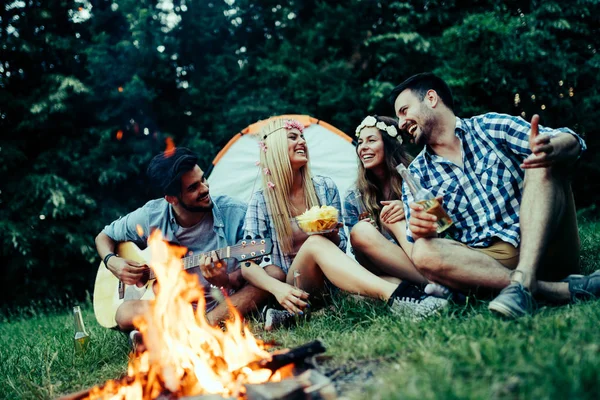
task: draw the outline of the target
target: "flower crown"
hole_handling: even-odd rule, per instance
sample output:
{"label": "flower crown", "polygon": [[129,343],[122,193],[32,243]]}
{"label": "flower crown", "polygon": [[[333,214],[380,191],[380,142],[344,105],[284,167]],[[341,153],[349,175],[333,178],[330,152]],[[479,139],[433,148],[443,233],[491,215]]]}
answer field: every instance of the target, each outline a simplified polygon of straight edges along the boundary
{"label": "flower crown", "polygon": [[283,129],[288,130],[296,129],[300,131],[300,133],[303,133],[304,127],[304,125],[300,122],[296,120],[285,120],[283,126],[272,131],[264,135],[263,136],[263,140],[273,133]]}
{"label": "flower crown", "polygon": [[[302,134],[305,126],[300,122],[296,120],[285,120],[283,126],[263,135],[261,140],[258,143],[259,148],[266,153],[267,151],[267,146],[264,141],[267,137],[277,131],[285,129],[287,132],[293,129],[297,129]],[[262,168],[264,175],[271,175],[271,171],[266,167]],[[275,189],[275,184],[269,180],[266,185],[271,189]],[[260,161],[256,161],[255,165],[261,167]]]}
{"label": "flower crown", "polygon": [[386,132],[390,136],[396,138],[402,145],[402,137],[398,136],[398,132],[396,128],[392,125],[386,125],[383,121],[379,121],[373,116],[367,116],[356,129],[355,133],[357,138],[360,136],[360,132],[365,128],[370,127],[374,127],[380,130]]}

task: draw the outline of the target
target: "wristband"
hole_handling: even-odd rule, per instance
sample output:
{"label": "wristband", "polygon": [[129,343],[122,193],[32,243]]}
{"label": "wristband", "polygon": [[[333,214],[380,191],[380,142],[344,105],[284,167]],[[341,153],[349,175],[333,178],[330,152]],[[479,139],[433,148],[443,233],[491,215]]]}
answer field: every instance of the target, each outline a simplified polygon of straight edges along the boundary
{"label": "wristband", "polygon": [[108,262],[111,257],[116,256],[118,256],[114,253],[108,253],[104,258],[104,262],[105,268],[109,269],[108,268]]}

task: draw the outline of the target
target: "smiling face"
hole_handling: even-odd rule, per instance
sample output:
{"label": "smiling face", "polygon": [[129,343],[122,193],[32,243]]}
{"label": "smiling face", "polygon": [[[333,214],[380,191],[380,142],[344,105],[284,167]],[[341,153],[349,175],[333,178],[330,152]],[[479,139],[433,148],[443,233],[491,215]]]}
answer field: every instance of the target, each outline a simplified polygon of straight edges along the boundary
{"label": "smiling face", "polygon": [[303,134],[299,130],[295,129],[290,129],[292,130],[287,131],[287,135],[288,151],[290,162],[292,169],[298,169],[307,164],[308,160],[308,153],[305,139]]}
{"label": "smiling face", "polygon": [[368,170],[384,165],[385,157],[384,145],[380,130],[374,127],[368,127],[361,130],[357,145],[357,154],[364,168]]}
{"label": "smiling face", "polygon": [[181,176],[181,192],[177,197],[179,207],[180,206],[184,209],[191,212],[205,212],[212,209],[213,205],[209,192],[209,185],[204,176],[204,173],[197,164],[192,170],[188,171]]}
{"label": "smiling face", "polygon": [[421,102],[411,89],[406,89],[398,95],[394,103],[394,107],[397,116],[400,129],[411,138],[414,143],[421,145],[428,143],[431,137],[433,129],[435,125],[435,116],[431,108],[428,106],[431,101],[430,94],[435,94],[435,91],[430,91]]}

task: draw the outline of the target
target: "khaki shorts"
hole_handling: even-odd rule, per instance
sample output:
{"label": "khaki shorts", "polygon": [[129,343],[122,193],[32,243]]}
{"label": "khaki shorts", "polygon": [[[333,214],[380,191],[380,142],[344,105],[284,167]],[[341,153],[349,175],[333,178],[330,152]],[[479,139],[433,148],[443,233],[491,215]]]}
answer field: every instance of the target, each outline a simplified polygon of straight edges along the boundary
{"label": "khaki shorts", "polygon": [[472,247],[462,243],[458,242],[457,243],[464,247],[487,255],[494,259],[509,269],[515,269],[519,261],[519,257],[520,253],[519,248],[516,248],[511,244],[498,239],[492,243],[489,247],[481,248],[483,247]]}

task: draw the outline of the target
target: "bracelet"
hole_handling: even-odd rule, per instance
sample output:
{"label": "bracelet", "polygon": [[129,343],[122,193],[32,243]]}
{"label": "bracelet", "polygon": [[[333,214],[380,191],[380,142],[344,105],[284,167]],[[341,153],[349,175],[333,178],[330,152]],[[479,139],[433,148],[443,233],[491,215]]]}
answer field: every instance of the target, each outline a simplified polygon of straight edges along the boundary
{"label": "bracelet", "polygon": [[114,253],[110,253],[105,256],[103,261],[104,261],[105,268],[109,269],[108,268],[108,262],[111,257],[116,256],[118,256]]}

